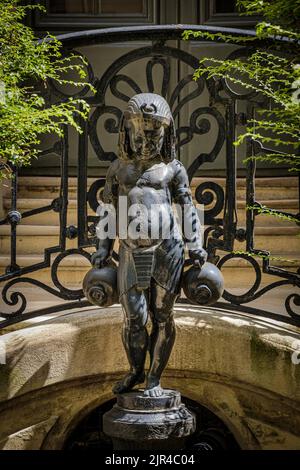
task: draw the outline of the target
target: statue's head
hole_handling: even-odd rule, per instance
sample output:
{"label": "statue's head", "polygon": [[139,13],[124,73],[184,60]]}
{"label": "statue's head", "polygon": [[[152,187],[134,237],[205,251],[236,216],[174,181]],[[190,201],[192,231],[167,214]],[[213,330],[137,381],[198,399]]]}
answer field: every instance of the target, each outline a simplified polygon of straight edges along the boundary
{"label": "statue's head", "polygon": [[122,117],[120,129],[119,142],[119,158],[129,160],[134,159],[149,160],[161,155],[163,162],[169,162],[175,158],[175,133],[174,122],[170,108],[165,99],[159,95],[151,93],[141,93],[132,97],[129,101]]}

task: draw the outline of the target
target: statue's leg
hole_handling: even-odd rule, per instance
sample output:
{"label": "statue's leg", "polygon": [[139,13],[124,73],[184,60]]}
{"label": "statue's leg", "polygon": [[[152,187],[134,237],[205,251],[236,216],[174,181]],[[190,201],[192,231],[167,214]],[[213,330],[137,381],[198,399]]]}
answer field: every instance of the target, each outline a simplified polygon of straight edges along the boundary
{"label": "statue's leg", "polygon": [[163,371],[167,364],[175,339],[175,326],[173,316],[173,308],[177,295],[169,292],[154,282],[151,287],[150,296],[150,307],[152,318],[152,330],[150,338],[150,368],[147,377],[146,388],[144,394],[151,396],[159,396],[163,394],[163,390],[160,386],[160,378]]}
{"label": "statue's leg", "polygon": [[145,377],[144,368],[145,360],[148,347],[148,335],[146,327],[148,312],[147,302],[144,292],[132,287],[129,291],[122,295],[121,301],[125,314],[125,319],[122,338],[124,346],[130,366],[130,372],[126,375],[122,381],[117,383],[113,390],[116,393],[123,393],[131,389],[136,385],[144,382]]}

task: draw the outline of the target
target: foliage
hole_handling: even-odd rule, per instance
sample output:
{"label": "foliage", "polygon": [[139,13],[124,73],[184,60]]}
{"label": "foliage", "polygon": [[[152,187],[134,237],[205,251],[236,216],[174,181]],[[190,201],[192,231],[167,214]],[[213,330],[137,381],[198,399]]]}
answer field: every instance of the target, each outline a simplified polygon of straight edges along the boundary
{"label": "foliage", "polygon": [[241,14],[252,15],[261,15],[268,21],[272,23],[288,27],[296,30],[299,28],[300,8],[300,2],[296,0],[237,0],[237,4],[240,8]]}
{"label": "foliage", "polygon": [[299,223],[299,218],[296,217],[292,215],[281,212],[279,212],[273,209],[271,209],[266,206],[262,204],[256,205],[248,206],[247,209],[255,211],[258,214],[266,214],[271,215],[280,219],[290,221],[292,222]]}
{"label": "foliage", "polygon": [[[300,113],[300,35],[297,29],[300,16],[300,0],[237,0],[237,4],[241,9],[243,14],[258,14],[263,15],[265,19],[275,23],[261,22],[256,26],[256,36],[243,36],[239,37],[222,33],[213,34],[206,32],[184,31],[184,40],[193,37],[248,45],[256,47],[246,60],[238,59],[232,59],[221,60],[213,58],[204,58],[200,60],[199,67],[194,74],[195,80],[204,75],[210,78],[218,78],[240,85],[264,98],[264,104],[257,112],[257,116],[248,121],[246,131],[239,136],[235,144],[240,145],[247,137],[257,141],[264,147],[273,151],[266,153],[261,153],[253,157],[249,157],[274,163],[289,165],[291,171],[300,171],[299,143]],[[256,48],[257,40],[265,40],[260,50]],[[276,150],[280,145],[280,151]]]}
{"label": "foliage", "polygon": [[298,260],[284,259],[281,257],[274,256],[270,256],[267,252],[265,253],[263,252],[251,253],[241,250],[232,251],[232,254],[237,255],[244,255],[249,257],[263,259],[261,260],[267,259],[271,261],[277,261],[286,262],[290,264],[294,264],[298,262],[296,261]]}
{"label": "foliage", "polygon": [[[42,40],[37,41],[31,28],[27,27],[23,22],[28,10],[42,7],[38,6],[21,6],[17,0],[0,0],[0,178],[7,175],[12,164],[16,166],[29,165],[33,157],[39,156],[38,147],[41,141],[41,136],[47,134],[55,134],[62,137],[63,132],[62,128],[64,124],[73,125],[80,133],[80,128],[75,116],[87,117],[88,106],[84,100],[70,98],[62,103],[47,103],[44,97],[47,91],[50,79],[59,84],[69,84],[75,86],[83,86],[85,75],[84,60],[80,57],[73,56],[63,57],[61,43],[54,37],[49,35]],[[63,79],[64,74],[71,72],[76,73],[78,81]]]}

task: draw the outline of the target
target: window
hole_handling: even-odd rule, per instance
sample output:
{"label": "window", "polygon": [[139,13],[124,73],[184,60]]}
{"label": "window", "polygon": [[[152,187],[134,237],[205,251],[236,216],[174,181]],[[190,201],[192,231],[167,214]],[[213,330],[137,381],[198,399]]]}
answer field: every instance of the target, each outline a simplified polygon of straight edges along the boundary
{"label": "window", "polygon": [[216,0],[215,3],[214,7],[215,13],[232,13],[238,11],[236,5],[236,1],[234,0]]}
{"label": "window", "polygon": [[41,30],[65,32],[65,31],[113,26],[141,24],[156,24],[158,21],[158,10],[159,0],[35,0],[45,6],[45,13],[38,11],[34,12],[34,26],[37,31]]}
{"label": "window", "polygon": [[94,14],[94,0],[79,0],[75,1],[69,0],[48,0],[47,11],[51,14],[56,14],[79,13],[87,13]]}
{"label": "window", "polygon": [[198,0],[201,7],[202,14],[201,19],[201,23],[211,25],[217,25],[231,27],[243,27],[254,26],[261,18],[254,16],[250,16],[240,15],[239,9],[236,4],[237,4],[237,0]]}
{"label": "window", "polygon": [[130,14],[139,13],[143,13],[143,1],[141,0],[101,0],[101,12],[109,14],[115,14],[132,13]]}
{"label": "window", "polygon": [[144,14],[144,0],[75,0],[49,0],[47,3],[47,11],[51,14],[89,14],[93,15],[104,14]]}

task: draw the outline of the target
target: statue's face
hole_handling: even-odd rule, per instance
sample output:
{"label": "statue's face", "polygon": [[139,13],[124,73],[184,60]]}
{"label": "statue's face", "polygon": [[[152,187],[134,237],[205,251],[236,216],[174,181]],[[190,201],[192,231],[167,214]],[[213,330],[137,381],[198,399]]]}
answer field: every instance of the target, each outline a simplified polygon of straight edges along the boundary
{"label": "statue's face", "polygon": [[160,154],[164,139],[165,131],[165,127],[163,123],[157,119],[153,118],[146,118],[138,115],[126,119],[125,124],[129,135],[131,150],[140,160],[149,160]]}

